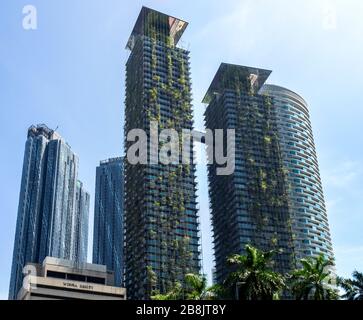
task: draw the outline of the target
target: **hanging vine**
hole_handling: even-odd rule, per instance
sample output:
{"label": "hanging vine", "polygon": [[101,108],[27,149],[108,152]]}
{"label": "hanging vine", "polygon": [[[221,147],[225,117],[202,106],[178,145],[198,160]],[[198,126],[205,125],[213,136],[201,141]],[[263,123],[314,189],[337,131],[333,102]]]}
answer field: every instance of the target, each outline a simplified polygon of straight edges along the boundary
{"label": "hanging vine", "polygon": [[[265,95],[259,103],[261,97],[255,93],[249,77],[242,78],[237,73],[234,78],[236,99],[237,119],[238,123],[237,128],[240,128],[242,144],[240,147],[244,154],[248,182],[247,189],[250,196],[249,198],[248,209],[255,222],[255,235],[254,239],[261,239],[262,243],[256,243],[257,246],[265,247],[268,244],[271,248],[280,249],[281,242],[280,239],[282,224],[280,215],[288,215],[288,190],[286,184],[286,173],[284,168],[275,127],[273,124],[274,115],[272,99]],[[248,99],[243,99],[243,92],[247,92]],[[292,220],[287,219],[287,229]],[[275,230],[274,232],[266,231],[271,229]]]}

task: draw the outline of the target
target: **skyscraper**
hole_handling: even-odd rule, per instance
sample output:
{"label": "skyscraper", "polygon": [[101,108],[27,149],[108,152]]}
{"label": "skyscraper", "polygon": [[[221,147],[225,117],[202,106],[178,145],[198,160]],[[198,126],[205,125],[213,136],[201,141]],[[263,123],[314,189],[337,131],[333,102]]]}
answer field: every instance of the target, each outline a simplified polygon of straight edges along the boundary
{"label": "skyscraper", "polygon": [[[139,299],[148,298],[153,291],[165,292],[172,288],[176,281],[183,282],[185,274],[189,272],[199,273],[200,269],[199,240],[199,225],[196,198],[195,165],[190,151],[190,164],[133,164],[125,160],[125,247],[126,287],[130,298]],[[188,24],[177,18],[143,7],[128,42],[127,47],[131,51],[126,66],[125,138],[132,129],[143,129],[146,133],[150,142],[150,121],[156,121],[159,129],[172,128],[181,133],[182,129],[193,129],[189,55],[188,51],[176,46]],[[126,152],[132,144],[126,138],[125,145]],[[150,149],[140,151],[147,152],[150,161]]]}
{"label": "skyscraper", "polygon": [[76,184],[78,168],[78,158],[71,150],[70,146],[55,132],[44,125],[29,127],[25,150],[21,185],[16,229],[9,295],[9,299],[15,299],[21,285],[23,277],[23,267],[28,263],[39,263],[47,256],[51,256],[66,259],[75,260],[72,247],[78,241],[74,232],[74,226]]}
{"label": "skyscraper", "polygon": [[272,98],[258,94],[261,87],[272,72],[267,70],[222,63],[215,76],[204,98],[203,102],[208,104],[205,114],[206,129],[235,129],[235,170],[232,175],[218,176],[216,172],[216,164],[208,165],[209,191],[212,214],[212,221],[214,236],[214,245],[217,283],[221,283],[233,268],[226,263],[227,257],[232,254],[244,254],[245,244],[250,244],[260,249],[265,250],[275,249],[281,252],[274,257],[274,269],[280,272],[290,271],[294,264],[294,255],[286,173],[284,169],[277,130],[277,120]]}
{"label": "skyscraper", "polygon": [[76,241],[73,248],[73,253],[74,261],[79,262],[87,262],[88,240],[89,209],[90,203],[90,195],[85,189],[82,182],[78,180],[76,186],[76,196],[75,213],[74,218],[75,220],[73,224],[74,228],[74,237]]}
{"label": "skyscraper", "polygon": [[323,254],[329,258],[334,258],[324,198],[313,134],[309,113],[308,106],[304,99],[297,94],[288,89],[274,85],[264,85],[261,92],[273,98],[276,110],[278,134],[284,163],[284,167],[288,170],[289,192],[289,196],[293,220],[293,227],[295,254],[298,262],[301,258]]}
{"label": "skyscraper", "polygon": [[114,271],[115,277],[115,286],[123,286],[124,258],[123,250],[124,242],[124,229],[123,225],[124,205],[124,165],[123,167],[124,158],[120,157],[102,161],[96,169],[95,211],[94,212],[94,230],[93,253],[93,263],[106,265],[108,270]]}

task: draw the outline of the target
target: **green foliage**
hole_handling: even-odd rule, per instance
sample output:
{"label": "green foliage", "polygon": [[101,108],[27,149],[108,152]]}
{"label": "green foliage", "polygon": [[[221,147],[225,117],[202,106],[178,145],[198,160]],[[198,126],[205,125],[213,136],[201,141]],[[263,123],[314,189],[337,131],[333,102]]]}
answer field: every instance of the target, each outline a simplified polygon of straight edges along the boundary
{"label": "green foliage", "polygon": [[173,37],[169,36],[167,36],[166,39],[166,44],[168,48],[169,46],[169,48],[173,46],[174,46],[174,41]]}
{"label": "green foliage", "polygon": [[173,289],[168,292],[165,294],[156,294],[152,296],[151,297],[152,300],[182,300],[183,298],[183,290],[182,286],[179,282],[175,282],[177,283],[174,283]]}
{"label": "green foliage", "polygon": [[184,286],[180,282],[176,282],[171,290],[165,294],[156,294],[150,297],[153,300],[207,300],[213,299],[216,295],[217,291],[217,286],[208,288],[207,285],[207,281],[205,277],[197,274],[188,273],[185,276]]}
{"label": "green foliage", "polygon": [[175,90],[172,91],[172,95],[175,100],[177,100],[181,99],[181,94],[180,90],[175,89]]}
{"label": "green foliage", "polygon": [[273,300],[278,298],[281,292],[285,287],[284,277],[270,268],[271,261],[276,251],[262,251],[249,245],[245,245],[246,255],[234,255],[228,258],[228,263],[237,267],[237,271],[230,274],[226,281],[225,285],[230,288],[230,293],[234,290],[238,291],[239,300]]}
{"label": "green foliage", "polygon": [[271,237],[271,242],[273,246],[276,246],[278,243],[278,239],[275,235],[272,239]]}
{"label": "green foliage", "polygon": [[209,299],[212,300],[232,300],[234,297],[226,286],[218,284],[216,284],[208,288],[209,295]]}
{"label": "green foliage", "polygon": [[[278,251],[263,251],[246,244],[246,255],[233,255],[226,260],[236,267],[236,271],[231,273],[222,285],[218,284],[208,287],[206,277],[196,274],[186,273],[183,284],[177,281],[167,286],[172,289],[163,295],[154,290],[157,283],[157,277],[150,266],[147,267],[148,287],[152,300],[207,300],[236,299],[238,294],[239,300],[278,300],[282,291],[289,290],[297,300],[334,300],[339,298],[337,291],[333,285],[333,278],[329,269],[333,264],[332,260],[327,259],[322,255],[316,258],[301,259],[302,268],[296,270],[290,275],[285,276],[272,270],[272,258]],[[363,300],[363,274],[355,271],[352,279],[338,278],[338,285],[344,289],[345,293],[342,298],[350,300]],[[184,250],[184,244],[176,241],[173,246],[177,249]],[[188,244],[188,238],[186,237],[184,243]],[[287,277],[289,285],[285,284]]]}
{"label": "green foliage", "polygon": [[150,294],[154,294],[153,293],[157,284],[157,276],[155,272],[153,271],[152,266],[147,266],[147,277],[148,287],[148,291]]}
{"label": "green foliage", "polygon": [[154,86],[151,90],[150,88],[150,99],[152,102],[156,102],[157,98],[157,90]]}
{"label": "green foliage", "polygon": [[291,276],[290,280],[291,286],[291,291],[297,300],[334,300],[338,298],[337,292],[333,287],[333,278],[329,268],[334,266],[333,261],[324,257],[324,255],[321,255],[314,259],[313,258],[301,259],[302,268],[294,271]]}
{"label": "green foliage", "polygon": [[350,279],[338,278],[338,284],[343,290],[344,288],[345,294],[341,296],[343,299],[350,300],[358,300],[363,301],[363,273],[356,271],[354,271],[352,275],[354,279]]}
{"label": "green foliage", "polygon": [[151,239],[155,239],[157,234],[154,230],[149,230],[149,235]]}
{"label": "green foliage", "polygon": [[153,81],[158,82],[159,82],[161,78],[159,78],[161,77],[157,75],[153,75]]}
{"label": "green foliage", "polygon": [[271,144],[272,140],[270,136],[266,135],[264,138],[264,142],[267,144]]}
{"label": "green foliage", "polygon": [[208,295],[207,280],[206,278],[196,274],[188,273],[190,274],[186,274],[185,278],[186,286],[186,299],[189,300],[202,300],[206,299]]}
{"label": "green foliage", "polygon": [[263,192],[266,192],[267,188],[267,182],[266,181],[262,181],[261,184],[261,188]]}

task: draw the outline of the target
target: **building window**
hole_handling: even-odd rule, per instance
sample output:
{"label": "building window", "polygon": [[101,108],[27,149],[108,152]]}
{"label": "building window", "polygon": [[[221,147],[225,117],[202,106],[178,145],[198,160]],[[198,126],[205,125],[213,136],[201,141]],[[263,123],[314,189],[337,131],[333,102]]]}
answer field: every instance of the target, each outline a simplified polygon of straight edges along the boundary
{"label": "building window", "polygon": [[61,272],[51,271],[47,271],[47,277],[54,278],[62,279],[66,279],[66,274]]}

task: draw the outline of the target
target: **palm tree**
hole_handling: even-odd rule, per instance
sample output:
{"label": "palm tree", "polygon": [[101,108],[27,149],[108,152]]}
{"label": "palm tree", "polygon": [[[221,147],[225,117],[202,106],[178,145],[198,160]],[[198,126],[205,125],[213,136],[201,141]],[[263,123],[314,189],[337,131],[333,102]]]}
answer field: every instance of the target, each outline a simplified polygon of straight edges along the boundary
{"label": "palm tree", "polygon": [[218,284],[214,284],[214,285],[208,288],[209,298],[212,300],[230,300],[234,298],[234,294],[236,293],[231,294],[229,288],[224,285]]}
{"label": "palm tree", "polygon": [[183,298],[183,290],[182,285],[178,282],[177,281],[174,285],[174,288],[165,294],[156,294],[152,296],[151,297],[152,300],[182,300]]}
{"label": "palm tree", "polygon": [[165,294],[156,294],[151,297],[152,300],[184,300],[182,299],[191,300],[206,300],[212,299],[216,297],[215,287],[207,287],[207,279],[203,276],[196,274],[189,273],[185,275],[185,282],[184,287],[178,282],[174,284],[174,288],[170,291]]}
{"label": "palm tree", "polygon": [[339,285],[345,290],[345,294],[341,297],[348,300],[363,300],[363,273],[356,271],[354,271],[352,275],[354,279],[345,279],[339,278],[338,281]]}
{"label": "palm tree", "polygon": [[187,300],[204,300],[210,298],[209,289],[207,286],[207,279],[203,276],[202,276],[195,274],[190,273],[185,276],[186,288],[186,296]]}
{"label": "palm tree", "polygon": [[270,300],[277,299],[280,293],[285,287],[284,277],[279,273],[275,272],[270,268],[271,260],[276,251],[270,251],[264,252],[250,245],[245,246],[246,255],[234,255],[227,259],[228,263],[237,267],[237,271],[230,274],[230,275],[224,284],[231,289],[231,291],[235,289],[237,300]]}
{"label": "palm tree", "polygon": [[333,300],[338,298],[337,291],[332,287],[333,281],[333,277],[329,268],[330,267],[334,266],[333,260],[324,258],[324,254],[314,258],[301,259],[302,268],[294,271],[291,276],[291,290],[297,300]]}

